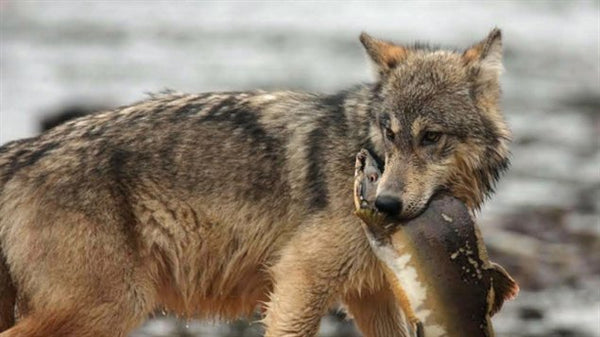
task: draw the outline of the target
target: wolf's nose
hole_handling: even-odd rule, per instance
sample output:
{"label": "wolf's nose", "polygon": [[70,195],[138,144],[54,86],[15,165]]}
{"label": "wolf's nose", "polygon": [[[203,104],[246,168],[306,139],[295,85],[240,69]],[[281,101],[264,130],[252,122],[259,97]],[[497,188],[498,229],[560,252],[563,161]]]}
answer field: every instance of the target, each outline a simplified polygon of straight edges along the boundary
{"label": "wolf's nose", "polygon": [[400,200],[394,197],[386,195],[382,195],[377,197],[375,201],[375,206],[377,210],[391,216],[397,216],[402,208],[402,204]]}

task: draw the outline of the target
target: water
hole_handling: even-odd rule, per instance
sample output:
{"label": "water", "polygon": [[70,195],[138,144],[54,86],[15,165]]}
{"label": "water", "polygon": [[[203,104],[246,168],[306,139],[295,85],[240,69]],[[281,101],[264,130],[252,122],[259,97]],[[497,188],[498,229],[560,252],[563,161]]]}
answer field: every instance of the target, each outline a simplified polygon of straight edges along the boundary
{"label": "water", "polygon": [[[432,2],[262,2],[193,2],[32,1],[0,0],[1,19],[0,72],[0,143],[37,134],[39,118],[70,103],[109,107],[144,99],[145,93],[171,88],[186,92],[280,88],[332,92],[372,78],[357,36],[362,31],[399,42],[430,41],[463,48],[483,38],[494,25],[503,29],[506,71],[503,77],[503,106],[514,135],[512,168],[499,186],[498,192],[481,212],[480,219],[492,257],[509,266],[526,291],[495,318],[500,336],[599,336],[599,279],[600,234],[598,212],[600,205],[600,148],[599,2],[595,1],[514,2],[504,1],[474,3]],[[185,335],[230,336],[257,334],[261,329],[206,324],[192,320],[187,329],[169,317],[159,317],[150,321],[133,336]],[[321,329],[322,336],[349,336],[351,328],[328,318]],[[523,313],[532,308],[543,313],[540,320],[523,319]]]}

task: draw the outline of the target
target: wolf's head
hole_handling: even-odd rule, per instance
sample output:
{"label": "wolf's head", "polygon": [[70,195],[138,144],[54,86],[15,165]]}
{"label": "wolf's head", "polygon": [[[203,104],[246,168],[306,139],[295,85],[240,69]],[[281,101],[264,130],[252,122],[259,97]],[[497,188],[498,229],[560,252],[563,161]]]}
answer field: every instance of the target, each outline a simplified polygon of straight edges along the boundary
{"label": "wolf's head", "polygon": [[364,33],[359,38],[377,68],[379,80],[374,90],[373,111],[376,120],[375,141],[383,148],[385,156],[385,169],[377,190],[376,206],[383,212],[402,218],[410,218],[419,214],[436,191],[446,189],[473,209],[477,209],[486,197],[493,191],[494,185],[500,174],[508,165],[510,133],[499,109],[499,76],[502,69],[502,46],[500,29],[493,29],[487,38],[463,52],[437,50],[421,46],[403,46],[375,39]]}

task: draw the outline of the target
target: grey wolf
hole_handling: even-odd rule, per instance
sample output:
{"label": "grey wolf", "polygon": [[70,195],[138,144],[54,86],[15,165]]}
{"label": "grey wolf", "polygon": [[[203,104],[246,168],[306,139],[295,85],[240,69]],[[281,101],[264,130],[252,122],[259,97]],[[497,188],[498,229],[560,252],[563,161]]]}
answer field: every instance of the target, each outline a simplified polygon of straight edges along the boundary
{"label": "grey wolf", "polygon": [[501,60],[501,31],[493,30],[487,38],[462,52],[394,44],[362,34],[360,39],[379,73],[375,82],[328,95],[284,91],[157,95],[140,103],[82,117],[55,127],[37,137],[10,142],[0,148],[0,332],[0,336],[124,336],[157,307],[188,317],[226,319],[246,315],[261,307],[267,336],[315,336],[321,316],[332,306],[342,302],[365,337],[407,336],[407,325],[382,270],[353,211],[353,163],[358,149],[366,148],[386,164],[377,189],[376,203],[381,211],[405,219],[420,213],[435,190],[447,189],[473,209],[478,208],[508,163],[508,131],[498,107]]}

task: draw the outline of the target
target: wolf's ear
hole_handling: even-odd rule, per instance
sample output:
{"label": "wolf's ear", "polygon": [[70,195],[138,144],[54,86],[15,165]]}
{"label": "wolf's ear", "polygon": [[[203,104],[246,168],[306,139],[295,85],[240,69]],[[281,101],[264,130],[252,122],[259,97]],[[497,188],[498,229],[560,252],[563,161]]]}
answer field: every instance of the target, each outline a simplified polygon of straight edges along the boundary
{"label": "wolf's ear", "polygon": [[462,55],[465,65],[472,65],[477,66],[480,70],[480,76],[485,77],[482,79],[497,80],[503,68],[502,65],[502,38],[500,29],[495,28],[488,34],[487,38],[468,49]]}
{"label": "wolf's ear", "polygon": [[396,45],[392,43],[376,39],[364,32],[360,36],[360,40],[371,59],[375,64],[380,75],[382,75],[394,68],[407,56],[408,50],[404,47]]}

